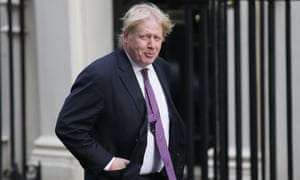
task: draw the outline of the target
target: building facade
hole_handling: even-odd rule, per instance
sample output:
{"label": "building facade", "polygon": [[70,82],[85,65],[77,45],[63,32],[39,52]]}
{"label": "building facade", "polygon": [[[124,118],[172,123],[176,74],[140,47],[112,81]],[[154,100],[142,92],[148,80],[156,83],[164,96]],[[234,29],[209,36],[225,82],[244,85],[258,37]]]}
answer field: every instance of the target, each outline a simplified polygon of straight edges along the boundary
{"label": "building facade", "polygon": [[[119,18],[114,17],[114,1],[108,0],[25,0],[25,7],[25,73],[25,96],[26,102],[25,115],[26,122],[25,126],[26,132],[26,164],[37,166],[40,162],[41,168],[41,176],[43,180],[55,179],[60,180],[70,179],[75,180],[83,179],[83,171],[77,161],[65,148],[55,135],[54,129],[58,113],[64,101],[77,74],[87,65],[98,57],[105,55],[114,49],[114,43],[116,36],[114,29],[114,21]],[[13,39],[13,60],[14,90],[11,92],[10,60],[8,30],[7,1],[0,1],[1,27],[1,94],[2,151],[2,171],[12,171],[12,158],[18,166],[18,171],[22,172],[22,154],[21,150],[22,124],[22,102],[21,91],[22,75],[20,71],[20,42],[17,10],[21,2],[12,0]],[[276,16],[276,41],[281,43],[276,43],[276,104],[277,124],[276,155],[278,163],[277,168],[277,179],[284,180],[288,175],[287,160],[286,156],[287,152],[286,101],[286,91],[285,38],[285,2],[275,2]],[[293,118],[293,155],[294,179],[300,179],[300,172],[296,171],[300,167],[300,163],[295,160],[300,159],[300,143],[296,139],[300,132],[300,113],[299,109],[300,105],[300,84],[296,82],[300,76],[300,62],[298,58],[300,54],[300,2],[291,0],[291,46]],[[242,68],[242,82],[244,102],[242,112],[243,122],[243,158],[245,162],[243,166],[244,176],[250,179],[250,158],[249,135],[249,107],[248,76],[248,65],[247,60],[248,42],[246,33],[248,29],[247,19],[248,1],[241,1],[241,44],[245,44],[241,50]],[[234,74],[233,13],[232,9],[228,9],[228,84],[229,154],[229,169],[233,172],[235,168],[234,123]],[[13,126],[15,138],[13,142],[11,131],[11,113],[12,107],[15,122]],[[15,144],[15,153],[11,151],[11,143]],[[235,179],[235,174],[230,172],[231,179]],[[195,179],[200,171],[195,170]],[[11,100],[15,102],[11,107]],[[10,94],[14,94],[13,100]],[[267,170],[271,164],[267,164]],[[266,174],[267,179],[271,178]]]}

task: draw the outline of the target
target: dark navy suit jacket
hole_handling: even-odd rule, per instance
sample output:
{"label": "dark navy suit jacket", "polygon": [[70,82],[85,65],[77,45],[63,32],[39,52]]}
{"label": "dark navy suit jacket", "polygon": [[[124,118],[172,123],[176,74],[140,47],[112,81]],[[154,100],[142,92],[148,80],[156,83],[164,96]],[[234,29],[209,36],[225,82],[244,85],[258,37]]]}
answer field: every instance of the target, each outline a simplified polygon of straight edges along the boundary
{"label": "dark navy suit jacket", "polygon": [[[71,89],[71,93],[67,97],[59,114],[55,130],[57,135],[64,144],[77,159],[85,170],[85,180],[125,179],[132,180],[137,179],[144,155],[147,138],[147,131],[146,108],[145,101],[133,70],[124,50],[119,49],[101,58],[96,60],[84,69],[78,76]],[[169,87],[169,82],[170,70],[168,65],[162,58],[158,57],[153,64],[155,70],[158,76],[164,91],[168,106],[170,121],[170,133],[169,148],[174,166],[175,172],[178,179],[182,179],[186,156],[186,131],[185,126],[176,109],[171,98]],[[122,157],[130,160],[130,164],[125,169],[117,171],[104,171],[103,169],[113,157]]]}

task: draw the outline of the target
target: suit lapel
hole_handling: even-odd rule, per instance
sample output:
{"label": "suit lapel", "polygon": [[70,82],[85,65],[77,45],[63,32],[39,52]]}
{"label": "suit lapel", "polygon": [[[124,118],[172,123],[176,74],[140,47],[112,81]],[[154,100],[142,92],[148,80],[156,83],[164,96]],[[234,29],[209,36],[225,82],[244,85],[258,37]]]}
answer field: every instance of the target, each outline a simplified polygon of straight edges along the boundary
{"label": "suit lapel", "polygon": [[138,112],[140,114],[141,118],[141,124],[139,133],[139,139],[136,144],[130,158],[130,161],[136,163],[130,163],[124,175],[124,179],[136,179],[140,168],[140,165],[143,159],[144,153],[146,147],[147,133],[147,122],[145,114],[146,110],[146,107],[144,97],[142,93],[134,72],[132,67],[124,51],[122,49],[119,54],[117,59],[119,68],[119,72],[120,80],[127,90],[129,95],[130,95],[134,102]]}
{"label": "suit lapel", "polygon": [[136,107],[141,115],[144,115],[145,109],[145,107],[140,105],[144,103],[144,98],[141,91],[137,80],[130,63],[124,51],[122,50],[120,50],[118,54],[118,60],[119,72],[120,78],[123,84],[126,88],[129,94],[130,95],[134,102]]}
{"label": "suit lapel", "polygon": [[164,72],[163,67],[162,65],[159,65],[159,61],[157,60],[156,60],[153,65],[156,72],[159,80],[164,92],[167,103],[169,114],[169,119],[172,120],[173,113],[173,105],[170,92],[169,90],[167,77],[166,77]]}
{"label": "suit lapel", "polygon": [[[118,54],[118,62],[120,78],[123,84],[126,88],[129,94],[133,100],[138,111],[142,117],[145,117],[146,108],[145,106],[141,106],[141,104],[145,104],[144,96],[143,95],[140,89],[138,82],[134,73],[131,65],[124,51],[125,50],[119,50],[117,54]],[[168,85],[168,82],[163,69],[163,65],[159,64],[159,59],[157,59],[153,64],[153,66],[157,74],[159,80],[164,91],[168,107],[169,112],[170,120],[172,119],[172,113],[173,109],[171,97]],[[148,123],[143,123],[143,125],[141,128],[140,135],[142,135],[144,131],[147,126],[145,125]]]}
{"label": "suit lapel", "polygon": [[[170,96],[170,94],[168,84],[167,78],[165,76],[164,72],[162,68],[162,66],[160,66],[158,61],[156,60],[153,65],[153,66],[155,70],[161,85],[165,94],[165,96],[167,100],[167,102],[169,102]],[[169,104],[168,105],[169,107]]]}

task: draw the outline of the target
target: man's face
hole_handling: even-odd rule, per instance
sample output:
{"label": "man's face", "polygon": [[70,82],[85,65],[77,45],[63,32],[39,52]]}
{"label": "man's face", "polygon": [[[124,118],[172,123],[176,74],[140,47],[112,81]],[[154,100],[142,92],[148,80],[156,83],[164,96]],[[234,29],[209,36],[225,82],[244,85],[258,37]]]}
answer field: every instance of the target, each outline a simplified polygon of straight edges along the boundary
{"label": "man's face", "polygon": [[163,40],[163,32],[162,27],[155,18],[151,16],[140,23],[130,32],[125,32],[124,35],[124,47],[127,51],[131,57],[139,66],[143,67],[147,65],[152,64],[158,55],[160,51]]}

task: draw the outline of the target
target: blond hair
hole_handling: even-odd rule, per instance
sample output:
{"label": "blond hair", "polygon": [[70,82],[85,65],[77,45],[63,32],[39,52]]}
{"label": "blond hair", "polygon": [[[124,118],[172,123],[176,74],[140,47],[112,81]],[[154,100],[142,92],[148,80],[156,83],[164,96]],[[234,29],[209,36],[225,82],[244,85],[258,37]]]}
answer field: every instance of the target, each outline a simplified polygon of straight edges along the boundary
{"label": "blond hair", "polygon": [[170,34],[174,25],[171,21],[168,15],[158,8],[155,4],[151,3],[140,3],[142,4],[137,4],[131,7],[125,14],[121,19],[123,22],[122,32],[119,36],[119,47],[123,47],[123,33],[127,31],[127,32],[131,32],[136,26],[138,24],[142,21],[150,17],[150,16],[154,16],[158,21],[161,24],[163,32],[163,38],[164,38],[169,34]]}

